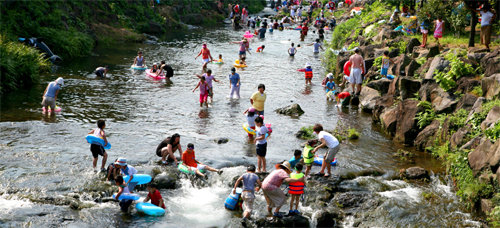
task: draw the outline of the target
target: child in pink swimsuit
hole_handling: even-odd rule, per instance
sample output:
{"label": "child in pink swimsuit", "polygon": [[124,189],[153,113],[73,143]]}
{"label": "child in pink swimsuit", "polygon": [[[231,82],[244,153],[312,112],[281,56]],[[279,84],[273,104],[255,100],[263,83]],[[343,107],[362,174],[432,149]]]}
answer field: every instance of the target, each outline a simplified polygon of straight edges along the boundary
{"label": "child in pink swimsuit", "polygon": [[443,26],[444,22],[442,21],[442,17],[440,16],[439,15],[438,20],[435,21],[435,27],[434,36],[439,46],[439,38],[442,38],[443,32]]}
{"label": "child in pink swimsuit", "polygon": [[200,94],[199,99],[200,103],[200,107],[202,107],[204,103],[205,104],[207,108],[208,106],[207,100],[208,96],[208,85],[206,81],[205,82],[205,77],[201,77],[199,82],[196,87],[192,90],[194,92],[199,86],[200,90]]}

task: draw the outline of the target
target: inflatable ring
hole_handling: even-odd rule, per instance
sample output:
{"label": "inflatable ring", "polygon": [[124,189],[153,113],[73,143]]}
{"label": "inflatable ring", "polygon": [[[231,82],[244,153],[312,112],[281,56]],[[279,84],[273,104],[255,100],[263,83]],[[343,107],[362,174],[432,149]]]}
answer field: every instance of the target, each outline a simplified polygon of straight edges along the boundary
{"label": "inflatable ring", "polygon": [[[140,196],[136,194],[126,193],[122,193],[118,199],[119,200],[139,200]],[[113,194],[113,198],[116,199],[116,194],[117,193]]]}
{"label": "inflatable ring", "polygon": [[102,146],[103,146],[104,149],[109,149],[111,148],[111,144],[108,142],[106,146],[104,146],[105,142],[104,139],[101,138],[93,135],[87,135],[85,138],[89,144],[98,144]]}
{"label": "inflatable ring", "polygon": [[136,210],[140,213],[141,213],[152,216],[163,216],[165,213],[165,209],[150,203],[141,202],[136,204]]}
{"label": "inflatable ring", "polygon": [[[179,163],[178,168],[179,171],[183,173],[188,174],[196,175],[195,167],[194,169],[192,166],[190,170],[190,168],[186,166],[181,163]],[[205,170],[200,170],[201,173],[205,173]]]}
{"label": "inflatable ring", "polygon": [[[147,183],[151,182],[152,178],[150,175],[146,174],[134,174],[133,177],[132,182],[137,182],[137,185],[147,184]],[[125,182],[128,182],[130,177],[131,176],[125,175],[123,178]]]}
{"label": "inflatable ring", "polygon": [[135,70],[144,70],[148,69],[146,65],[142,66],[140,66],[132,65],[131,68]]}
{"label": "inflatable ring", "polygon": [[[317,156],[315,156],[314,159],[314,164],[317,165],[321,166],[323,162],[323,156],[321,155]],[[337,164],[337,160],[335,157],[334,159],[330,164],[334,166]]]}
{"label": "inflatable ring", "polygon": [[[62,107],[61,109],[60,107],[56,105],[54,111],[55,112],[60,112],[62,111]],[[45,107],[42,107],[42,111],[45,112],[46,112],[46,111]],[[48,110],[50,112],[52,112],[52,110],[49,105]]]}
{"label": "inflatable ring", "polygon": [[248,124],[246,123],[245,122],[242,126],[245,131],[250,134],[255,135],[256,135],[256,133],[254,129],[250,128]]}
{"label": "inflatable ring", "polygon": [[146,72],[146,75],[156,80],[166,79],[164,78],[166,78],[163,73],[157,76],[156,73],[151,73],[151,69],[148,69],[144,72]]}
{"label": "inflatable ring", "polygon": [[351,63],[352,62],[348,61],[344,64],[343,71],[345,75],[350,76],[350,71]]}

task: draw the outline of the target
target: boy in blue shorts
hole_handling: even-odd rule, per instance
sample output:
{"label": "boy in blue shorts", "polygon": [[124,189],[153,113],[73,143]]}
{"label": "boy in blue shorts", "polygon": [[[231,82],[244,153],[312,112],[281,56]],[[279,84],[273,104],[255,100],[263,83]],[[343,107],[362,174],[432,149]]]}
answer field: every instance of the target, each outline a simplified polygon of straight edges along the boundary
{"label": "boy in blue shorts", "polygon": [[385,50],[383,54],[384,54],[382,58],[382,64],[381,73],[382,77],[388,78],[387,77],[388,71],[391,61],[394,65],[394,61],[391,60],[388,55],[389,55],[389,51]]}

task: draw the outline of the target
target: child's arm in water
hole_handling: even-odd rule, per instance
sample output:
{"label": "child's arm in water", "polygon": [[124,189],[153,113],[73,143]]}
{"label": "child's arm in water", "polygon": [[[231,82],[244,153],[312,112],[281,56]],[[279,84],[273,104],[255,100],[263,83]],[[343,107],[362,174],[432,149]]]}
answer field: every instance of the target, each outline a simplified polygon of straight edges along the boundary
{"label": "child's arm in water", "polygon": [[197,85],[192,91],[193,92],[200,86],[201,82],[200,81]]}
{"label": "child's arm in water", "polygon": [[[143,201],[144,202],[148,202],[150,199],[149,193],[147,196]],[[161,203],[160,205],[162,205]]]}
{"label": "child's arm in water", "polygon": [[239,185],[242,180],[243,180],[243,176],[240,176],[235,183],[234,187],[232,191],[233,195],[234,194],[236,193],[236,189]]}

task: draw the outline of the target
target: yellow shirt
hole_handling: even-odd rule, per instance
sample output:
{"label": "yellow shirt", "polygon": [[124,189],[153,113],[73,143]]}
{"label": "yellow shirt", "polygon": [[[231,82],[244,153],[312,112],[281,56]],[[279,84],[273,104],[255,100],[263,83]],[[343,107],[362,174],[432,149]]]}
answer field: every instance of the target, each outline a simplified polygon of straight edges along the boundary
{"label": "yellow shirt", "polygon": [[263,111],[264,109],[264,103],[266,99],[266,93],[261,94],[259,91],[256,91],[251,97],[251,98],[253,101],[253,107],[258,111]]}

